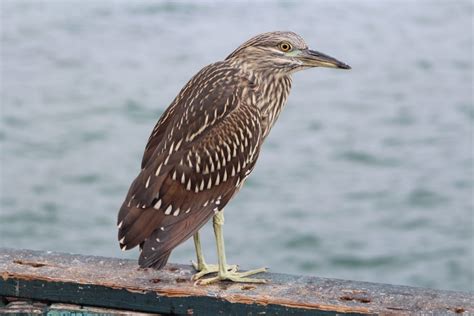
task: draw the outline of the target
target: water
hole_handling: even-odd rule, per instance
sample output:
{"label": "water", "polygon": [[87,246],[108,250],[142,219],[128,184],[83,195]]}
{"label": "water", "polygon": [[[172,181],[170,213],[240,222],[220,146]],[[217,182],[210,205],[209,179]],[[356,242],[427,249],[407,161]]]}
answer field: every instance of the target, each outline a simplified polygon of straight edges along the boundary
{"label": "water", "polygon": [[[138,173],[143,148],[155,121],[189,78],[204,65],[223,58],[251,35],[270,30],[293,30],[303,35],[311,47],[338,58],[354,67],[350,72],[325,69],[310,70],[294,76],[294,87],[287,106],[265,144],[256,169],[237,198],[227,207],[225,231],[229,261],[245,268],[268,266],[273,271],[461,290],[473,290],[473,119],[472,2],[455,1],[393,2],[366,1],[246,2],[116,2],[2,1],[1,172],[0,246],[136,258],[137,251],[120,253],[116,239],[115,215],[134,176]],[[170,261],[186,263],[195,256],[190,240],[175,250]],[[210,224],[204,231],[204,249],[210,263],[217,258]]]}

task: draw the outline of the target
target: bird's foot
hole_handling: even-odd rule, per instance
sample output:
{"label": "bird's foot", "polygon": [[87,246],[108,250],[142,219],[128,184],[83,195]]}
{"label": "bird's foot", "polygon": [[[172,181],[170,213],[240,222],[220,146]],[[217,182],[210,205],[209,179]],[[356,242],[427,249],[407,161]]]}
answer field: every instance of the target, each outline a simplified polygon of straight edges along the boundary
{"label": "bird's foot", "polygon": [[248,278],[248,276],[260,273],[266,272],[268,268],[260,268],[243,272],[239,272],[232,270],[228,270],[222,275],[218,274],[217,276],[205,279],[198,280],[195,284],[202,285],[206,285],[220,281],[227,280],[234,282],[245,283],[266,283],[265,279]]}
{"label": "bird's foot", "polygon": [[[215,273],[219,272],[218,271],[218,265],[213,264],[209,264],[203,263],[199,264],[193,261],[192,260],[192,264],[194,268],[194,269],[198,271],[198,273],[194,274],[192,278],[192,280],[197,280],[208,274]],[[237,265],[227,265],[226,267],[226,271],[231,272],[235,272],[239,269]]]}

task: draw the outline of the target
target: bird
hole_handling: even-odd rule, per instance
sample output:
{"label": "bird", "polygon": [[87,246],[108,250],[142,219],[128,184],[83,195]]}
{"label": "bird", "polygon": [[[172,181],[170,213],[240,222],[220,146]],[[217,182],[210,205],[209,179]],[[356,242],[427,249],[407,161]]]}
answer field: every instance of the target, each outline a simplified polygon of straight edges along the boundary
{"label": "bird", "polygon": [[[265,283],[264,279],[249,277],[268,270],[261,268],[240,272],[237,265],[227,265],[223,234],[224,208],[239,191],[254,168],[263,143],[279,116],[288,98],[292,84],[292,75],[301,70],[318,67],[352,69],[346,64],[325,54],[309,49],[304,39],[298,34],[288,31],[277,31],[259,34],[246,41],[223,60],[204,67],[186,84],[161,116],[152,131],[145,148],[139,173],[132,183],[118,214],[117,225],[120,248],[127,251],[139,245],[140,253],[138,262],[140,267],[160,269],[166,265],[172,250],[192,236],[198,261],[192,263],[197,272],[192,278],[199,284],[209,284],[224,280],[236,282]],[[207,264],[202,253],[199,231],[212,218],[218,261],[217,265]]]}

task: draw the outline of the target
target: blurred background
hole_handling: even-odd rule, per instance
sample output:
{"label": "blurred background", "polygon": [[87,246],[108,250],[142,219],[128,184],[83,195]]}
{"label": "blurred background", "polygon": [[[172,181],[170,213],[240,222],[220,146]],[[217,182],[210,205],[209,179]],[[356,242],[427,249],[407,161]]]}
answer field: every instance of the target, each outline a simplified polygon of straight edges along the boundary
{"label": "blurred background", "polygon": [[[225,236],[229,263],[238,263],[243,268],[270,267],[271,271],[459,290],[473,290],[473,174],[473,1],[179,1],[14,1],[1,1],[1,183],[0,246],[49,250],[137,259],[138,251],[120,252],[116,238],[116,214],[137,171],[146,141],[157,119],[187,81],[203,66],[225,58],[233,49],[252,36],[265,31],[292,30],[302,35],[311,47],[348,63],[354,70],[315,69],[296,74],[288,104],[266,142],[256,168],[237,198],[226,209]],[[171,262],[188,263],[195,256],[191,239],[173,251]],[[217,260],[211,225],[205,226],[203,240],[207,262]]]}

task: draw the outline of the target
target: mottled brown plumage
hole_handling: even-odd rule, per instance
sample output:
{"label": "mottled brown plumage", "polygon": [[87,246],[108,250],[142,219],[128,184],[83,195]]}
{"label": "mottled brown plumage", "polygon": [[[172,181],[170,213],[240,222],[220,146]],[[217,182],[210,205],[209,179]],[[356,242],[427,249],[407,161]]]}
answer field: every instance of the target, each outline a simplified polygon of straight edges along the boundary
{"label": "mottled brown plumage", "polygon": [[[264,140],[282,110],[291,89],[291,74],[297,70],[318,66],[349,67],[332,58],[309,50],[303,39],[292,32],[273,32],[259,35],[243,44],[224,60],[205,67],[190,80],[163,114],[154,128],[146,146],[139,174],[132,184],[118,215],[119,240],[122,250],[130,249],[138,245],[142,249],[139,261],[140,266],[160,268],[165,265],[172,250],[194,234],[216,213],[222,210],[240,188],[254,167]],[[311,59],[311,53],[320,59],[320,65],[306,63],[304,58]],[[284,45],[288,45],[292,48],[287,51]]]}

